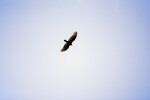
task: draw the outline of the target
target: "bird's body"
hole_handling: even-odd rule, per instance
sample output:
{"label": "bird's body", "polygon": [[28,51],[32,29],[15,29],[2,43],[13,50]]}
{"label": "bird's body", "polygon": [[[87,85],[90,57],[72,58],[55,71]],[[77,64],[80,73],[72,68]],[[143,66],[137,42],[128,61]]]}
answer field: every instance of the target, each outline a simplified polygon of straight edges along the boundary
{"label": "bird's body", "polygon": [[61,48],[61,52],[65,51],[70,47],[68,46],[72,45],[72,42],[76,39],[77,35],[77,32],[74,32],[72,36],[70,37],[68,41],[66,40],[64,40],[66,43],[62,49]]}

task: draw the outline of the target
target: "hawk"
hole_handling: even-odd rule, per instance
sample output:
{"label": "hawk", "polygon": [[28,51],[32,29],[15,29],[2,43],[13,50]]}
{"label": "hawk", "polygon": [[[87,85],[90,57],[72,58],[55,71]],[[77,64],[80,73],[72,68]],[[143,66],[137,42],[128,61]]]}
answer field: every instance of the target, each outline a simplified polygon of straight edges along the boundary
{"label": "hawk", "polygon": [[74,32],[72,36],[71,36],[67,42],[67,40],[63,40],[66,42],[62,49],[61,48],[61,52],[65,51],[69,48],[70,44],[72,47],[72,42],[76,39],[77,35],[77,32]]}

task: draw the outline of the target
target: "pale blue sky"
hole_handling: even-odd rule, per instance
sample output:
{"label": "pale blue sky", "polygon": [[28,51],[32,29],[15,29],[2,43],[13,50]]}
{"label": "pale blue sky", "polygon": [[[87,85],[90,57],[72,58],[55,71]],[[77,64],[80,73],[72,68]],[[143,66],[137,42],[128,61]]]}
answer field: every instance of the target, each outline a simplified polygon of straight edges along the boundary
{"label": "pale blue sky", "polygon": [[[150,0],[0,0],[0,100],[150,100],[150,26]],[[60,51],[64,44],[64,39],[68,39],[73,34],[74,30],[78,32],[78,36],[72,47],[70,47],[67,51],[62,53]]]}

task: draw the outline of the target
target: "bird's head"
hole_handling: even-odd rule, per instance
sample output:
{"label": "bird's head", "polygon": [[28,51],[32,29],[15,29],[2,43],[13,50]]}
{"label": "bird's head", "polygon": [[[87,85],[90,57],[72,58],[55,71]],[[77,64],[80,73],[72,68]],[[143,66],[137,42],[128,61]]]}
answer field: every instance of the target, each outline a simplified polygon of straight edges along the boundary
{"label": "bird's head", "polygon": [[77,32],[74,32],[73,35],[76,36],[77,36]]}

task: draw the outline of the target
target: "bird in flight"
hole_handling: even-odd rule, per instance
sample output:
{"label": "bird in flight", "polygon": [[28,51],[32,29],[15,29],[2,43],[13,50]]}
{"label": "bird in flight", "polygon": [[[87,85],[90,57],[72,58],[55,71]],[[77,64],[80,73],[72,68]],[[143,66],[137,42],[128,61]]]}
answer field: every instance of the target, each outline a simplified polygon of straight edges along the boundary
{"label": "bird in flight", "polygon": [[63,40],[66,42],[62,49],[61,48],[61,52],[65,51],[69,48],[70,44],[72,47],[72,42],[76,39],[77,35],[77,32],[74,32],[72,36],[71,36],[67,42],[67,40]]}

